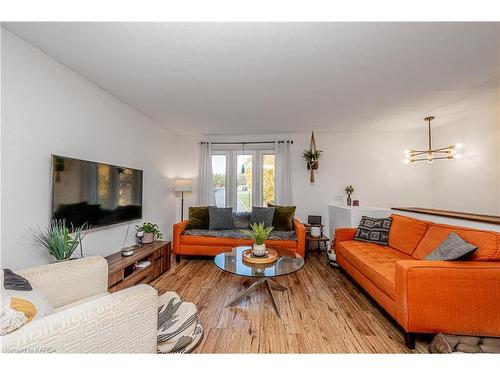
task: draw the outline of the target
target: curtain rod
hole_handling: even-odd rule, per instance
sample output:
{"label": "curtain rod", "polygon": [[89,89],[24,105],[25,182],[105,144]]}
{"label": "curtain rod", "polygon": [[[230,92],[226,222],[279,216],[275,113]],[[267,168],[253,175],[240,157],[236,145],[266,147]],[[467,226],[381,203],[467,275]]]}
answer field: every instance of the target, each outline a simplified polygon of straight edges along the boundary
{"label": "curtain rod", "polygon": [[[228,145],[233,144],[243,145],[252,144],[273,144],[276,142],[274,141],[260,141],[238,142],[213,142],[201,141],[200,144],[205,144],[209,143],[214,144],[220,144],[220,145],[224,144]],[[293,144],[293,140],[289,140],[285,141],[277,141],[277,143],[282,143],[289,142],[292,144]]]}

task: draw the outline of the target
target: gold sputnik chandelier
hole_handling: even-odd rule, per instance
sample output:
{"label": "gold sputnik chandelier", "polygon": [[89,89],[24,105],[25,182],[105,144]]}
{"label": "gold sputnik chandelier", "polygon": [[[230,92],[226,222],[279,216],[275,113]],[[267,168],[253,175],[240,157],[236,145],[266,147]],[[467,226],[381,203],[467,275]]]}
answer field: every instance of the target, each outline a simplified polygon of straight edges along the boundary
{"label": "gold sputnik chandelier", "polygon": [[434,116],[430,116],[423,119],[428,122],[428,150],[405,150],[405,157],[404,162],[407,163],[421,161],[427,161],[430,165],[434,160],[445,159],[451,160],[456,159],[461,159],[461,155],[459,151],[462,147],[461,143],[454,144],[443,148],[432,149],[431,121],[434,120]]}

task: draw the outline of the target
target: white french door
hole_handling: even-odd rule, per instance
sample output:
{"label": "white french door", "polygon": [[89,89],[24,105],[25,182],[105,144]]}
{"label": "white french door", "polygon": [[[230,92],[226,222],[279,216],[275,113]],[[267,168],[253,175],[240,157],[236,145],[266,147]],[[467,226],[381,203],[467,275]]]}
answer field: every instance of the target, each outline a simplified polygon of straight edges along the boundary
{"label": "white french door", "polygon": [[250,212],[253,206],[266,206],[268,202],[273,202],[275,194],[274,154],[274,150],[247,150],[243,151],[241,150],[221,150],[213,151],[212,160],[213,176],[213,180],[215,195],[215,202],[218,207],[232,207],[238,212]]}

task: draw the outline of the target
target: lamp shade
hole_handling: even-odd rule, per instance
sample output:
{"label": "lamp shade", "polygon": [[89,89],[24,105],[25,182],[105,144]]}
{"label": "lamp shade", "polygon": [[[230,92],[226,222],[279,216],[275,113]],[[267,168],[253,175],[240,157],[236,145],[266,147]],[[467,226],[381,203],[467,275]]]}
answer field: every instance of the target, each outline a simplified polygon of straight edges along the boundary
{"label": "lamp shade", "polygon": [[192,190],[191,180],[189,179],[176,179],[174,185],[174,191],[177,192],[191,192]]}

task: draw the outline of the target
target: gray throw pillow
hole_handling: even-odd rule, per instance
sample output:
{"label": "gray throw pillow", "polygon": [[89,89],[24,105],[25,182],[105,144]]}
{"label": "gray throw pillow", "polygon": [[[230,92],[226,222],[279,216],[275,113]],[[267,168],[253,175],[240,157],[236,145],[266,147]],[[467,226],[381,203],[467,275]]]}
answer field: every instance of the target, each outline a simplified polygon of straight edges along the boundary
{"label": "gray throw pillow", "polygon": [[5,290],[26,291],[31,291],[32,287],[29,281],[23,277],[15,273],[9,269],[3,269],[3,276],[4,278],[3,283]]}
{"label": "gray throw pillow", "polygon": [[213,207],[208,207],[209,213],[209,230],[213,230],[232,229],[234,228],[234,222],[232,212],[232,207],[223,208]]}
{"label": "gray throw pillow", "polygon": [[257,207],[253,206],[250,220],[250,224],[258,223],[256,224],[264,223],[265,228],[266,227],[271,227],[273,223],[273,220],[275,209],[274,207]]}
{"label": "gray throw pillow", "polygon": [[450,232],[448,236],[440,245],[424,258],[426,260],[456,260],[465,256],[471,253],[477,249],[477,246],[474,245],[467,242],[454,232]]}

